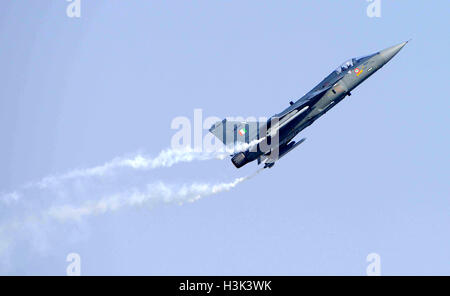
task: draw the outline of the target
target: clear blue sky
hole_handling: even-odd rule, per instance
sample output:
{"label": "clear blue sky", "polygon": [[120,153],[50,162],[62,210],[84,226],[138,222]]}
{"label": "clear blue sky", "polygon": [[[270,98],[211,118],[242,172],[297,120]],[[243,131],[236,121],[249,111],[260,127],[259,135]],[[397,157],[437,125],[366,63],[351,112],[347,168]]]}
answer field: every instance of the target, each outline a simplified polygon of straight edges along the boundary
{"label": "clear blue sky", "polygon": [[[17,236],[0,237],[0,247],[8,246],[0,262],[0,274],[65,274],[67,253],[78,252],[82,259],[82,274],[208,275],[365,275],[366,256],[373,251],[381,255],[382,275],[417,274],[450,274],[449,97],[447,92],[450,44],[449,1],[382,0],[382,18],[369,18],[366,13],[367,2],[363,0],[341,1],[144,1],[82,0],[82,18],[70,20],[65,13],[67,2],[62,0],[24,1],[5,1],[0,10],[0,165],[0,192],[11,192],[32,181],[78,168],[89,168],[139,150],[154,156],[169,146],[174,132],[169,126],[175,116],[193,117],[193,108],[202,108],[205,116],[269,116],[286,108],[290,100],[298,99],[345,59],[374,52],[409,39],[414,39],[390,63],[363,84],[341,103],[303,132],[308,140],[270,169],[231,190],[182,206],[129,207],[110,213],[86,217],[81,222],[35,224],[17,231]],[[156,181],[173,182],[216,182],[229,181],[255,171],[255,163],[237,171],[229,161],[210,160],[182,164],[150,171],[125,173],[111,181],[115,187]],[[29,194],[18,204],[0,205],[3,226],[24,211],[39,211],[41,205],[59,201]],[[98,199],[95,192],[77,189],[77,202]]]}

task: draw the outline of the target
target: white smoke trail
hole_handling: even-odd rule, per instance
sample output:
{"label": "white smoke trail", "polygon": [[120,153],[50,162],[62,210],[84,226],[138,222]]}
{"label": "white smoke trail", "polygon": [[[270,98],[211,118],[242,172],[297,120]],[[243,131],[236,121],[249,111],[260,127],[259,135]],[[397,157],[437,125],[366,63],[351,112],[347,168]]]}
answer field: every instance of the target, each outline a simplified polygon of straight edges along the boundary
{"label": "white smoke trail", "polygon": [[[260,170],[249,176],[237,178],[230,182],[208,183],[189,183],[181,185],[158,182],[144,185],[141,175],[136,175],[137,172],[159,168],[167,168],[182,162],[190,162],[198,160],[223,159],[229,155],[225,150],[212,152],[198,152],[191,149],[178,150],[166,149],[153,158],[141,154],[127,158],[116,158],[102,165],[85,169],[75,169],[64,174],[48,176],[37,182],[30,183],[12,192],[0,195],[0,272],[13,255],[16,245],[24,244],[34,251],[45,252],[53,246],[50,242],[59,238],[61,233],[75,224],[65,222],[76,222],[76,229],[87,218],[94,215],[99,215],[134,207],[152,206],[160,204],[171,204],[180,205],[197,201],[205,197],[228,191],[257,174]],[[100,198],[87,199],[86,196],[96,196]],[[122,171],[128,167],[134,171]],[[112,175],[119,178],[103,178]]]}
{"label": "white smoke trail", "polygon": [[246,150],[251,147],[253,147],[265,140],[265,138],[260,138],[262,139],[256,139],[248,143],[242,142],[236,143],[235,145],[233,144],[226,147],[225,150],[227,153],[231,153],[232,154],[242,152]]}
{"label": "white smoke trail", "polygon": [[169,204],[182,205],[186,203],[193,203],[205,197],[214,195],[231,190],[243,182],[253,177],[264,169],[260,169],[253,174],[243,177],[237,178],[230,182],[212,183],[193,183],[181,185],[167,184],[163,182],[159,182],[148,184],[143,190],[135,189],[106,196],[97,200],[90,200],[74,206],[73,201],[69,203],[61,205],[57,205],[58,201],[54,202],[52,206],[41,208],[21,209],[9,217],[2,217],[3,222],[0,225],[0,263],[6,263],[16,241],[24,238],[32,244],[34,249],[41,249],[45,250],[50,245],[47,241],[46,237],[49,231],[68,222],[82,222],[83,219],[95,215],[99,215],[117,211],[127,208],[134,208],[146,206],[154,206],[160,204]]}
{"label": "white smoke trail", "polygon": [[72,220],[79,221],[85,216],[104,214],[104,213],[116,211],[125,207],[138,207],[146,205],[153,205],[161,203],[166,204],[174,204],[181,205],[185,203],[192,203],[199,200],[204,197],[213,195],[230,190],[239,184],[253,177],[256,173],[249,176],[237,178],[231,182],[214,184],[206,183],[195,183],[179,186],[166,184],[162,182],[153,183],[148,185],[145,190],[139,190],[135,189],[130,191],[111,195],[96,201],[88,201],[79,206],[68,205],[56,206],[51,207],[45,214],[60,221]]}
{"label": "white smoke trail", "polygon": [[[128,168],[146,170],[165,167],[166,168],[170,167],[178,163],[185,162],[190,162],[197,160],[224,159],[228,154],[224,151],[196,151],[189,147],[182,149],[167,149],[160,152],[158,156],[153,158],[140,154],[130,158],[116,158],[102,165],[84,169],[76,169],[60,175],[52,175],[45,177],[39,181],[26,184],[22,189],[28,189],[32,188],[45,189],[56,186],[67,181],[87,178],[92,177],[102,177],[111,174],[116,170],[122,168]],[[22,195],[17,191],[0,194],[0,200],[5,204],[9,204],[18,201]]]}
{"label": "white smoke trail", "polygon": [[[46,189],[50,187],[54,187],[62,183],[67,181],[92,177],[102,177],[111,174],[116,170],[122,168],[128,168],[146,170],[158,168],[167,168],[179,163],[186,162],[191,162],[197,160],[206,160],[217,159],[221,160],[232,154],[241,152],[260,143],[264,139],[260,139],[247,143],[238,143],[232,147],[228,146],[216,151],[197,151],[189,147],[181,149],[167,149],[160,152],[158,156],[153,158],[145,155],[139,154],[133,157],[126,158],[122,157],[117,158],[98,166],[82,169],[75,169],[65,173],[57,175],[50,175],[36,182],[27,183],[22,189],[36,188],[41,189]],[[5,204],[9,204],[18,201],[21,197],[20,191],[12,192],[0,194],[0,201]]]}
{"label": "white smoke trail", "polygon": [[157,157],[153,158],[139,154],[132,158],[116,158],[102,165],[86,169],[82,169],[74,170],[62,175],[53,176],[49,176],[34,184],[41,188],[45,188],[56,183],[66,180],[78,178],[82,178],[94,176],[102,176],[106,175],[115,169],[121,168],[146,169],[153,169],[163,167],[170,167],[177,163],[186,162],[190,162],[197,160],[223,159],[228,155],[220,151],[205,151],[207,152],[196,151],[189,147],[182,149],[168,149],[161,151]]}

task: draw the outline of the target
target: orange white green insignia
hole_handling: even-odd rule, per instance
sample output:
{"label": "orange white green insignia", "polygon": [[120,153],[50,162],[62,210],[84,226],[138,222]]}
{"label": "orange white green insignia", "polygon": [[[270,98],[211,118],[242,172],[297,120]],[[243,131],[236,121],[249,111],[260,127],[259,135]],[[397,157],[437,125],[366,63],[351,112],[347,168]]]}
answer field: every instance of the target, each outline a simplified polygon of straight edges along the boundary
{"label": "orange white green insignia", "polygon": [[354,71],[358,77],[360,75],[363,73],[364,67],[360,68],[362,69],[358,68],[355,68]]}
{"label": "orange white green insignia", "polygon": [[239,130],[239,134],[242,136],[246,134],[245,133],[248,131],[244,128],[243,128]]}

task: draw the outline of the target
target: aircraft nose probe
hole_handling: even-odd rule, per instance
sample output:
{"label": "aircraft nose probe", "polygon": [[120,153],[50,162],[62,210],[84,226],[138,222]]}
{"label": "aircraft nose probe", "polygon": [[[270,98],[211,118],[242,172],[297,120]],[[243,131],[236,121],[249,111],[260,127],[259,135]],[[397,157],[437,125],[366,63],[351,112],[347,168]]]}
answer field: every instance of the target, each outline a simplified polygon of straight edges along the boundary
{"label": "aircraft nose probe", "polygon": [[387,48],[381,51],[380,50],[380,55],[385,59],[385,63],[389,62],[394,56],[400,52],[400,51],[410,40],[403,42],[394,46]]}

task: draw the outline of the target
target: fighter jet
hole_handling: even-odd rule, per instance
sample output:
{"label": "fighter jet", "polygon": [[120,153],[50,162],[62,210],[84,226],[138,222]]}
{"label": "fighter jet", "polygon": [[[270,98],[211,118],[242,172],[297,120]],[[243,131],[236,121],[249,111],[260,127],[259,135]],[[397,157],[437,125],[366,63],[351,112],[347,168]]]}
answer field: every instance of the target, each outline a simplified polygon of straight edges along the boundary
{"label": "fighter jet", "polygon": [[295,102],[290,101],[290,106],[281,112],[272,116],[266,121],[261,122],[257,121],[229,121],[225,119],[215,124],[208,130],[228,147],[233,146],[234,150],[231,160],[236,168],[240,168],[250,162],[257,160],[258,164],[264,164],[264,168],[271,168],[276,161],[301,144],[305,139],[295,142],[293,138],[336,105],[346,97],[351,95],[351,91],[380,69],[394,57],[408,42],[407,41],[366,56],[347,60],[310,91]]}

